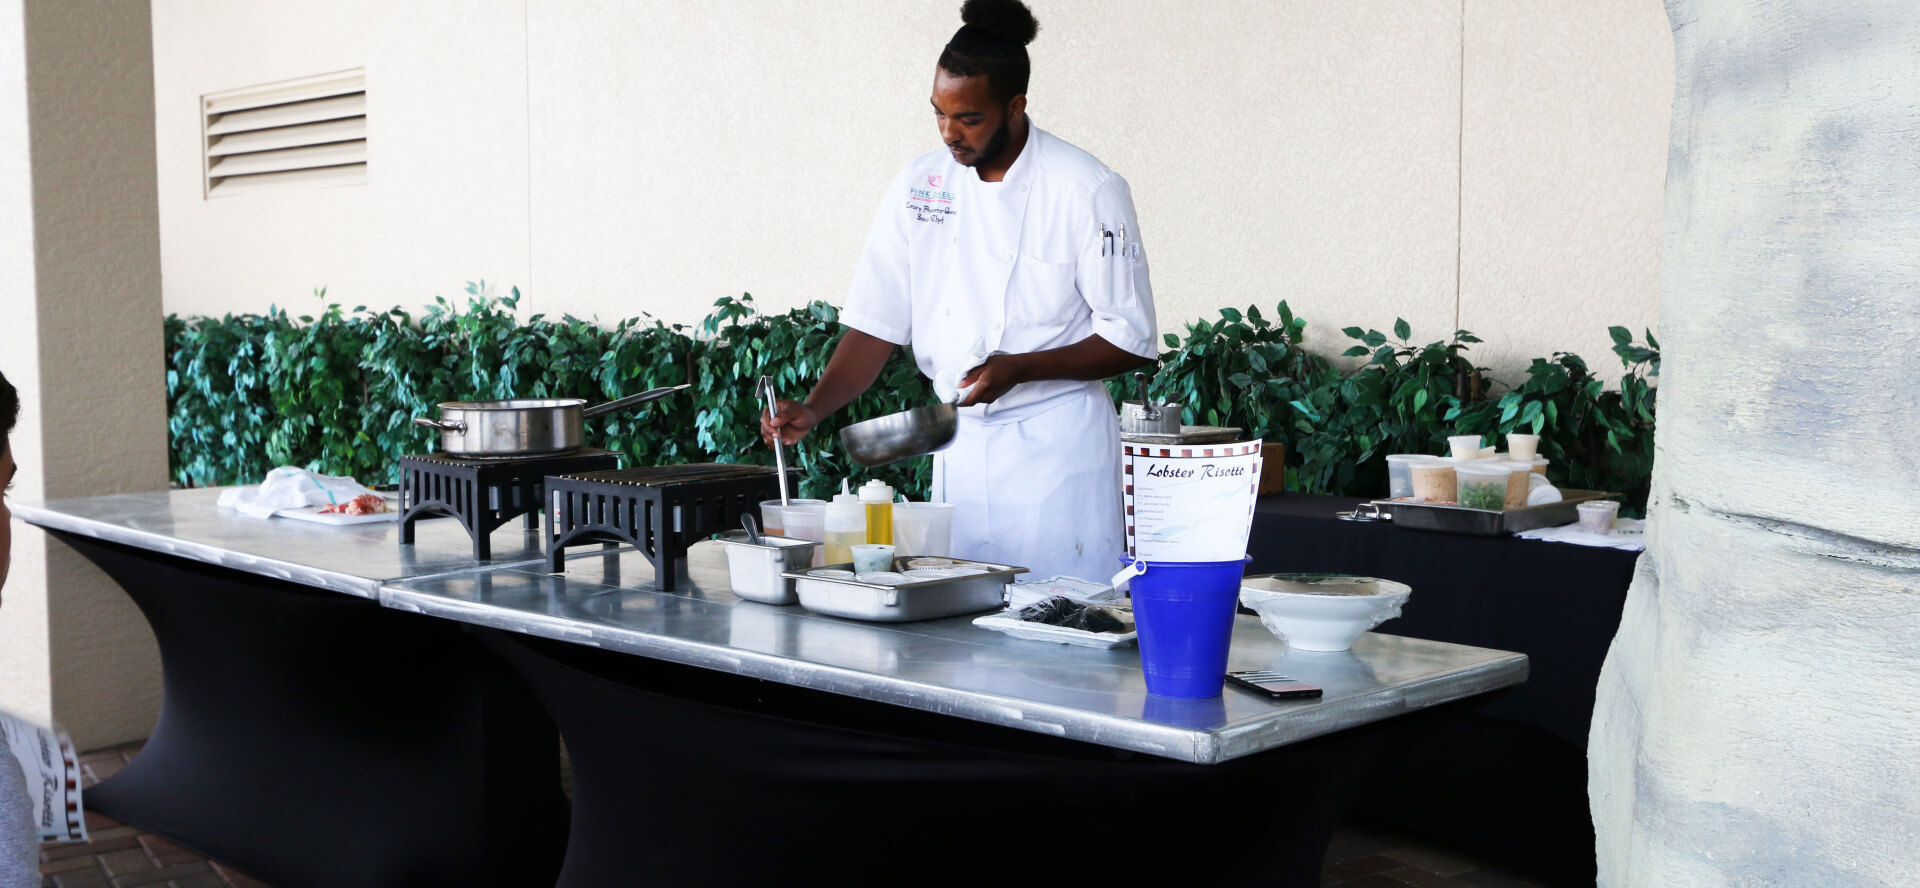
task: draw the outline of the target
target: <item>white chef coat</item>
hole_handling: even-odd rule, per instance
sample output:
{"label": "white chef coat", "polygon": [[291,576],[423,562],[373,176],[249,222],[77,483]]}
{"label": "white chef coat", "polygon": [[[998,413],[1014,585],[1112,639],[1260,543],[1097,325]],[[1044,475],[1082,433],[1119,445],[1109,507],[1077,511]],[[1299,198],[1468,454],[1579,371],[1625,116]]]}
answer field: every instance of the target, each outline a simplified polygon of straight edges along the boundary
{"label": "white chef coat", "polygon": [[[942,398],[953,398],[953,383],[991,350],[1019,354],[1072,345],[1095,333],[1130,354],[1157,357],[1155,318],[1146,258],[1127,182],[1095,157],[1032,126],[1028,141],[1000,183],[984,182],[943,147],[910,161],[889,187],[873,223],[840,321],[892,344],[911,344],[918,365]],[[1123,547],[1117,419],[1105,389],[1097,381],[1046,380],[1018,385],[993,403],[963,409],[955,444],[935,458],[934,498],[955,503],[955,555],[1031,567],[1037,578],[1061,573],[1095,580],[1112,575]]]}

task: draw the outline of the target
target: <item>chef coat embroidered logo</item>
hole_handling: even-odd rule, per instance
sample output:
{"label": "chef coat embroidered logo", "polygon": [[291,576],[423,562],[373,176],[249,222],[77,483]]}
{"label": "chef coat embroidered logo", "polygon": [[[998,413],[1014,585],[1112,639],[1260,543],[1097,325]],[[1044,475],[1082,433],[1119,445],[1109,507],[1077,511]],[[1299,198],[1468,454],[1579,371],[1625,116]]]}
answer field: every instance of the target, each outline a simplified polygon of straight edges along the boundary
{"label": "chef coat embroidered logo", "polygon": [[943,177],[935,175],[928,175],[929,188],[909,187],[909,198],[905,206],[915,214],[915,221],[942,224],[957,213],[952,205],[955,196],[953,192],[937,189],[937,183]]}

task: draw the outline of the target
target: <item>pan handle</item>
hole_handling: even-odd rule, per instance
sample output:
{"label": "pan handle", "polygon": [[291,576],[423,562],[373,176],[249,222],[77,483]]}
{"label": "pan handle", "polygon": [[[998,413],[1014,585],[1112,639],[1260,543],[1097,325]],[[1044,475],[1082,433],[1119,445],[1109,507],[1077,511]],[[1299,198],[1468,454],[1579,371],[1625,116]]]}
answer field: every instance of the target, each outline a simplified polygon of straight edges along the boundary
{"label": "pan handle", "polygon": [[458,435],[463,435],[466,430],[466,425],[463,421],[451,420],[437,420],[425,417],[417,417],[412,420],[415,424]]}
{"label": "pan handle", "polygon": [[655,389],[642,393],[602,403],[586,408],[582,412],[583,418],[590,418],[614,411],[623,409],[662,398],[689,387],[691,383]]}

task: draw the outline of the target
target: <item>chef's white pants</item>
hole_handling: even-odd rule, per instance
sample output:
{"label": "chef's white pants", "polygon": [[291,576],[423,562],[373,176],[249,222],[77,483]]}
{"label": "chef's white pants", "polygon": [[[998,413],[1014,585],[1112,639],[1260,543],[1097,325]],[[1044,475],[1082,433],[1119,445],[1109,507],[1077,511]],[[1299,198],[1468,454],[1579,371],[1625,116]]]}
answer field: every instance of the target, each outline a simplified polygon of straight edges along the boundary
{"label": "chef's white pants", "polygon": [[1121,445],[1115,408],[1102,386],[1091,382],[1085,390],[983,417],[961,416],[953,445],[934,456],[933,499],[954,504],[953,553],[959,557],[1026,567],[1032,571],[1027,580],[1061,575],[1103,581],[1117,572],[1124,549],[1121,477]]}

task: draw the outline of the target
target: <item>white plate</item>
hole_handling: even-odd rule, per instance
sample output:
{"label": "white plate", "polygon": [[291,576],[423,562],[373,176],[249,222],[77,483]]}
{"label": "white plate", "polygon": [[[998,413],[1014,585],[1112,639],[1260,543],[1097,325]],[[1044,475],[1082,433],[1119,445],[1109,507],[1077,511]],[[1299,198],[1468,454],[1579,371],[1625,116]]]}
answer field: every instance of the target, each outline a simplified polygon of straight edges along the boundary
{"label": "white plate", "polygon": [[1117,633],[1102,633],[1019,620],[1012,616],[1013,609],[975,618],[972,622],[977,627],[1007,634],[1017,639],[1058,643],[1105,649],[1130,646],[1136,643],[1137,632]]}
{"label": "white plate", "polygon": [[352,515],[336,513],[328,514],[321,513],[322,506],[313,506],[277,512],[274,516],[297,520],[336,526],[353,525],[393,521],[400,517],[396,497],[385,497],[390,511],[368,515]]}

